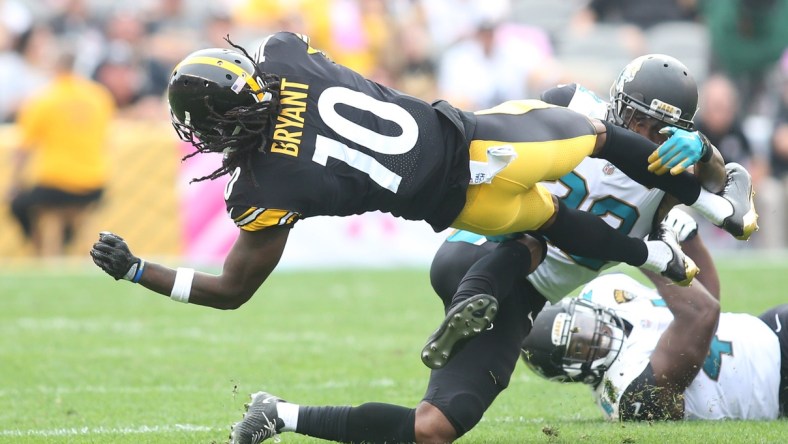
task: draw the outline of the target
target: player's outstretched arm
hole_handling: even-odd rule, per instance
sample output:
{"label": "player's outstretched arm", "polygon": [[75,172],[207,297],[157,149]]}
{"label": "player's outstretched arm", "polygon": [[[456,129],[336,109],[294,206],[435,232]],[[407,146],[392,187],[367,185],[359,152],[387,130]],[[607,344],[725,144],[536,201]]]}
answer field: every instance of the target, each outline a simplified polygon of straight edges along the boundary
{"label": "player's outstretched arm", "polygon": [[221,309],[236,309],[249,300],[278,264],[285,246],[289,232],[288,228],[275,227],[257,232],[242,231],[225,260],[221,274],[215,275],[195,271],[189,268],[174,269],[138,258],[132,254],[126,242],[120,237],[112,233],[102,232],[90,253],[95,264],[117,280],[123,279],[138,283],[151,290],[181,302],[186,302]]}
{"label": "player's outstretched arm", "polygon": [[652,273],[648,276],[656,283],[659,294],[663,297],[674,318],[659,340],[655,349],[650,358],[656,384],[661,389],[656,392],[665,412],[672,412],[673,419],[683,419],[683,392],[697,375],[705,360],[720,316],[720,303],[699,281],[690,287],[681,287],[658,275]]}

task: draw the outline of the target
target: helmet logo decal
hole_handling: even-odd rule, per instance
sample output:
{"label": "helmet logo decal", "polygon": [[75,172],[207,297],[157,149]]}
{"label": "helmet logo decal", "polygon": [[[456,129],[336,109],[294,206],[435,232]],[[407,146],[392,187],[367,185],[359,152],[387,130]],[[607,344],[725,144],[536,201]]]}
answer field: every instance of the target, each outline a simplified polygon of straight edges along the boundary
{"label": "helmet logo decal", "polygon": [[619,304],[625,303],[630,301],[634,299],[635,295],[625,290],[616,289],[614,292],[614,300]]}
{"label": "helmet logo decal", "polygon": [[247,74],[243,73],[237,77],[235,81],[231,86],[231,90],[237,94],[240,94],[245,84],[247,83],[246,80]]}
{"label": "helmet logo decal", "polygon": [[551,340],[554,345],[560,346],[563,334],[565,327],[571,320],[570,316],[566,313],[558,313],[555,318],[553,323],[553,327],[551,333]]}
{"label": "helmet logo decal", "polygon": [[651,101],[650,108],[653,110],[661,114],[665,115],[674,121],[676,121],[680,118],[682,110],[679,108],[655,98]]}
{"label": "helmet logo decal", "polygon": [[638,58],[634,60],[626,66],[618,77],[617,82],[616,89],[619,90],[623,89],[623,85],[633,80],[641,68],[642,64],[645,59],[645,56]]}

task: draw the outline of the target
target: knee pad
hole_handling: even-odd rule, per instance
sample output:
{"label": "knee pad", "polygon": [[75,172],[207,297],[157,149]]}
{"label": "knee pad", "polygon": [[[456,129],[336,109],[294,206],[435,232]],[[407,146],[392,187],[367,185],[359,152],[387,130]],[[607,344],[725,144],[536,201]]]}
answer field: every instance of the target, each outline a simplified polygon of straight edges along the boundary
{"label": "knee pad", "polygon": [[469,380],[456,373],[452,373],[448,378],[441,378],[441,385],[434,385],[431,377],[430,386],[424,400],[435,406],[442,412],[455,428],[458,438],[472,429],[481,419],[483,415],[501,391],[491,380],[482,382]]}

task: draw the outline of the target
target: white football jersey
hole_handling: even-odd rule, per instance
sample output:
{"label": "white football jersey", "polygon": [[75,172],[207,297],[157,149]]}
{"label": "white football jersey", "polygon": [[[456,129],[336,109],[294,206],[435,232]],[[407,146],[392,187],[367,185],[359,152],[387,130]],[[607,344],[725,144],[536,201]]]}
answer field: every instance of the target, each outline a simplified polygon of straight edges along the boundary
{"label": "white football jersey", "polygon": [[[632,237],[643,238],[651,232],[654,216],[665,193],[659,189],[649,189],[631,179],[606,160],[586,158],[574,170],[557,181],[541,183],[553,194],[563,198],[566,206],[596,214],[613,227]],[[573,257],[554,246],[550,245],[544,262],[528,278],[537,290],[551,302],[556,302],[577,288],[593,279],[602,271],[617,264],[583,257]],[[578,85],[568,107],[591,117],[604,118],[608,105],[590,91]]]}
{"label": "white football jersey", "polygon": [[[764,322],[752,315],[736,313],[722,313],[716,333],[712,341],[709,354],[701,370],[685,392],[685,419],[747,419],[754,420],[777,419],[779,412],[778,397],[781,359],[779,339]],[[598,405],[609,420],[620,419],[620,401],[626,389],[645,369],[660,337],[673,318],[666,304],[655,291],[622,274],[610,274],[599,278],[588,284],[578,297],[585,298],[614,309],[621,317],[633,325],[632,331],[627,338],[617,359],[606,372],[603,380],[593,392]]]}

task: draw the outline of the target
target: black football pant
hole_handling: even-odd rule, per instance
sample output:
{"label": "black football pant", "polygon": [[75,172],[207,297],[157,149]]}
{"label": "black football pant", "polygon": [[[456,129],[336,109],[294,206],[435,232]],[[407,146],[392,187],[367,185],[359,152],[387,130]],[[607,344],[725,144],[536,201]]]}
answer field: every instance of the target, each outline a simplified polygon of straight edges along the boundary
{"label": "black football pant", "polygon": [[441,410],[454,426],[460,437],[475,426],[500,392],[507,388],[519,356],[522,342],[533,326],[531,320],[541,310],[546,301],[526,279],[524,269],[528,267],[518,256],[510,254],[497,257],[495,262],[488,262],[488,267],[472,267],[476,262],[495,251],[501,252],[500,243],[486,242],[480,245],[461,241],[445,241],[437,253],[431,266],[431,280],[433,287],[447,308],[461,283],[466,287],[475,281],[479,293],[488,293],[501,298],[499,310],[492,329],[483,332],[465,345],[442,369],[432,371],[424,400]]}
{"label": "black football pant", "polygon": [[[494,294],[508,292],[502,299],[499,312],[491,329],[481,333],[457,352],[444,368],[432,371],[423,400],[435,406],[448,418],[460,437],[477,424],[495,399],[508,385],[519,356],[522,342],[531,329],[531,321],[545,304],[545,300],[527,281],[522,270],[526,268],[519,255],[512,255],[511,263],[506,260],[511,249],[500,248],[495,255],[487,257],[500,245],[490,241],[479,245],[462,241],[445,241],[432,262],[431,279],[433,287],[447,308],[460,284],[475,286],[481,292]],[[297,433],[340,442],[390,443],[415,441],[415,408],[379,403],[366,403],[356,407],[344,406],[300,406]],[[471,267],[482,258],[491,259],[492,267]]]}

